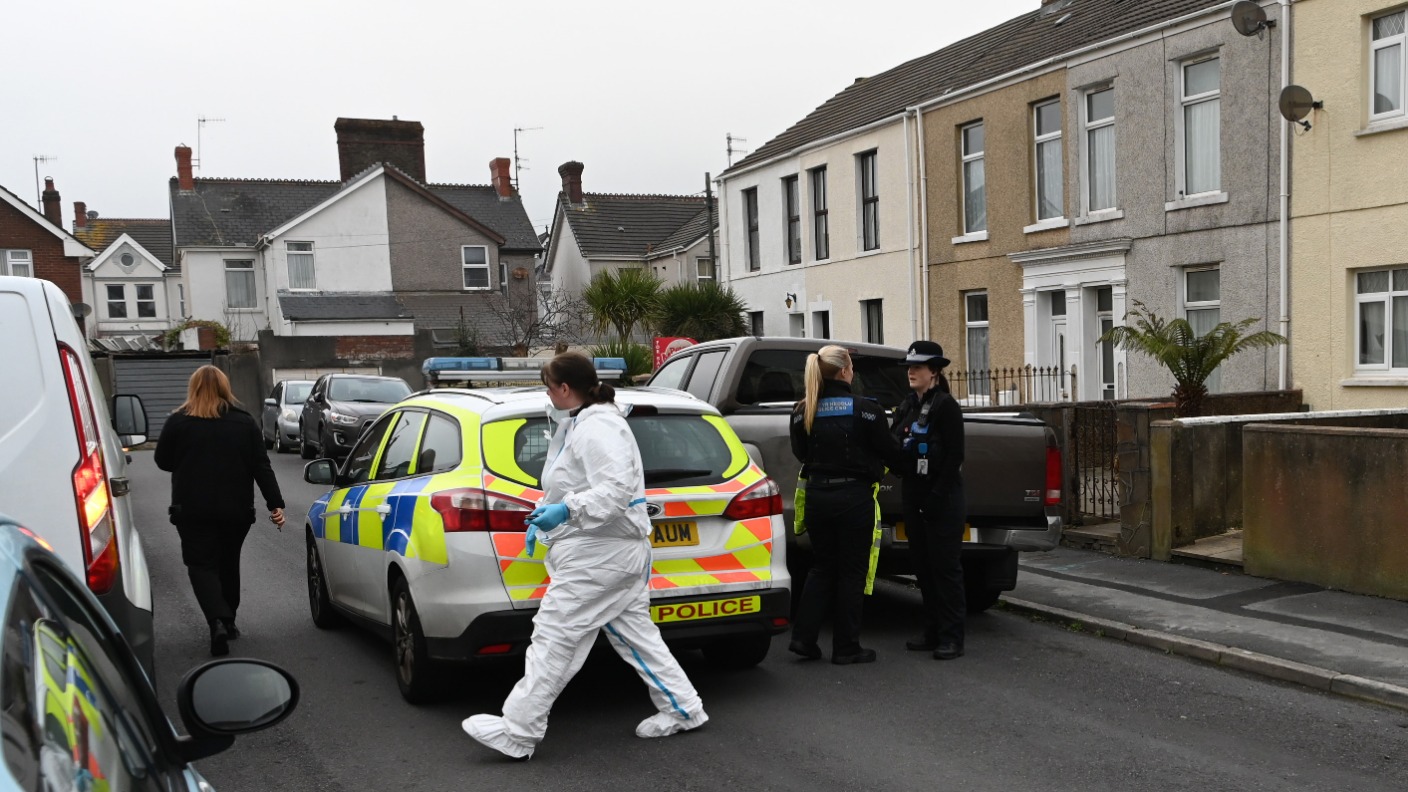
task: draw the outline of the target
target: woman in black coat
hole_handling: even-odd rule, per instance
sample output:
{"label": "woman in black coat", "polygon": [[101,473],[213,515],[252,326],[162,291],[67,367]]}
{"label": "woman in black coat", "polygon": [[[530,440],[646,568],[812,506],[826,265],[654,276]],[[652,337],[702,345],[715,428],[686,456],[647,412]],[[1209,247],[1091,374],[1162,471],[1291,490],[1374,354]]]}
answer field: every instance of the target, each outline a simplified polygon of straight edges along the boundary
{"label": "woman in black coat", "polygon": [[252,492],[256,483],[265,500],[271,521],[281,529],[284,522],[284,502],[263,443],[262,432],[252,416],[238,407],[225,373],[209,365],[200,368],[190,377],[187,400],[166,420],[154,454],[157,467],[172,474],[172,501],[168,513],[180,536],[183,557],[196,598],[209,625],[212,656],[228,655],[228,641],[240,635],[235,620],[240,598],[240,558],[243,542],[256,517]]}

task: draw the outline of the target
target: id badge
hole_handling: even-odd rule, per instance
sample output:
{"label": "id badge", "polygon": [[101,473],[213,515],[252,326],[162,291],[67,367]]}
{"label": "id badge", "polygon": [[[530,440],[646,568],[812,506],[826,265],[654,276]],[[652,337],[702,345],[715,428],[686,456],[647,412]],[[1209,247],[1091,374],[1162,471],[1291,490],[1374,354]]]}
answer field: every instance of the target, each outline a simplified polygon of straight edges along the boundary
{"label": "id badge", "polygon": [[929,460],[926,458],[917,459],[917,473],[920,475],[928,475]]}

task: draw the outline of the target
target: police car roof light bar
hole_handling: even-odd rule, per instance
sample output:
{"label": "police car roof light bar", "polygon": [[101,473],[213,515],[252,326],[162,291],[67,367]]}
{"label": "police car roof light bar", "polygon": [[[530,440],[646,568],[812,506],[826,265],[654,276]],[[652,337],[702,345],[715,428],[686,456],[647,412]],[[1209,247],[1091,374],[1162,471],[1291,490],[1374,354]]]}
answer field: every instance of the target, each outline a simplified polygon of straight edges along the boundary
{"label": "police car roof light bar", "polygon": [[[432,387],[445,382],[540,382],[542,368],[549,360],[544,358],[512,357],[432,357],[426,359],[422,365],[422,373],[430,382]],[[605,380],[614,379],[624,379],[626,375],[626,363],[624,358],[597,357],[592,359],[599,377]]]}

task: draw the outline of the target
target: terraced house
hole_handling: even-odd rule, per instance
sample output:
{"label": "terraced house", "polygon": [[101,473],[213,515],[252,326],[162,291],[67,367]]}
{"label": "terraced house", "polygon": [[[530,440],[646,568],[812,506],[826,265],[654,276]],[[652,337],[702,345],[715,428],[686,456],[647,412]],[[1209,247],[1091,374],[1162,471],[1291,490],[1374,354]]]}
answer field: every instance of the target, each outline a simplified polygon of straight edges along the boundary
{"label": "terraced house", "polygon": [[[726,277],[763,315],[766,332],[820,335],[820,323],[782,318],[828,300],[834,337],[898,343],[923,334],[941,342],[955,363],[961,394],[971,404],[1060,399],[1092,400],[1168,394],[1172,380],[1157,364],[1096,342],[1138,300],[1163,317],[1185,316],[1200,330],[1222,320],[1279,317],[1277,211],[1272,197],[1278,162],[1279,28],[1248,39],[1229,23],[1230,4],[1213,0],[1045,0],[1032,11],[953,45],[852,85],[722,176]],[[852,157],[828,196],[828,224],[845,227],[828,258],[790,262],[791,217],[814,218],[819,204],[802,189],[799,213],[791,211],[789,180],[828,156],[828,176],[840,152]],[[1238,356],[1213,378],[1213,390],[1260,389],[1277,385],[1278,358],[1275,351]],[[879,230],[873,239],[865,232],[878,198]],[[779,306],[779,294],[800,298]]]}

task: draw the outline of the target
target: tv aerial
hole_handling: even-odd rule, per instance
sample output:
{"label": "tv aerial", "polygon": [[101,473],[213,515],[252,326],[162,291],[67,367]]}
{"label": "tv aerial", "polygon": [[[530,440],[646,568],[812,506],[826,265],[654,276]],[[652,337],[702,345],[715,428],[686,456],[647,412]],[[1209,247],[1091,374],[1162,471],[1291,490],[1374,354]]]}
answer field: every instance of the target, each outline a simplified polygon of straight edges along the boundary
{"label": "tv aerial", "polygon": [[1280,113],[1286,120],[1302,125],[1307,132],[1312,128],[1310,122],[1304,120],[1313,110],[1323,108],[1323,102],[1315,100],[1309,90],[1301,86],[1292,84],[1285,87],[1281,92],[1278,103]]}
{"label": "tv aerial", "polygon": [[1265,10],[1257,3],[1250,0],[1240,0],[1234,4],[1231,13],[1231,20],[1234,27],[1240,35],[1262,37],[1266,29],[1275,26],[1275,20],[1268,20]]}

